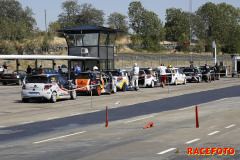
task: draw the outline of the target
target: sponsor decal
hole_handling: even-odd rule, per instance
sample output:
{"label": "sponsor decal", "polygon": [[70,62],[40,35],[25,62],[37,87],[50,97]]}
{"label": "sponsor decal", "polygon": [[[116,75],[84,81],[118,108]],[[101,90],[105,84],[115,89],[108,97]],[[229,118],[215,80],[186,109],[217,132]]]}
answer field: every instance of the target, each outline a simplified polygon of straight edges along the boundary
{"label": "sponsor decal", "polygon": [[192,148],[187,148],[188,152],[188,155],[234,155],[235,153],[235,152],[234,148],[194,148],[196,149]]}

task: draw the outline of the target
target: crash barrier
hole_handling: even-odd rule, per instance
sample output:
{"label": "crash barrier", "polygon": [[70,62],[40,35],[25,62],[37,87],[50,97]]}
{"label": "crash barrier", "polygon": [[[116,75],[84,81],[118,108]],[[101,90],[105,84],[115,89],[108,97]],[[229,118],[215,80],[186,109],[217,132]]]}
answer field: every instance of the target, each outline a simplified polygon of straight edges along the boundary
{"label": "crash barrier", "polygon": [[143,129],[149,128],[150,126],[150,128],[153,127],[153,123],[151,122],[147,124]]}
{"label": "crash barrier", "polygon": [[105,127],[108,127],[108,106],[106,106],[106,118]]}
{"label": "crash barrier", "polygon": [[198,115],[198,106],[195,106],[196,120],[196,128],[199,128],[199,124]]}

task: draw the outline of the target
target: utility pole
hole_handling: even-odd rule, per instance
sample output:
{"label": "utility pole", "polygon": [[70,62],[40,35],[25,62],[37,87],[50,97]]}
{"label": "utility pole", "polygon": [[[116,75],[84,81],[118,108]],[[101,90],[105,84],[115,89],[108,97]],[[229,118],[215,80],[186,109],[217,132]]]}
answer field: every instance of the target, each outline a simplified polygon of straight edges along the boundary
{"label": "utility pole", "polygon": [[47,33],[48,31],[47,24],[47,20],[46,17],[47,19],[46,9],[45,10],[45,27]]}

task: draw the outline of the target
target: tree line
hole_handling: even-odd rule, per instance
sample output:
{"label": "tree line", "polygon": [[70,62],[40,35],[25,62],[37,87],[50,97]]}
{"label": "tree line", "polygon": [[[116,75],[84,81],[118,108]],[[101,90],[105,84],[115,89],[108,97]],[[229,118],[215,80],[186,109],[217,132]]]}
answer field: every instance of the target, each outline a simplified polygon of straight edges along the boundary
{"label": "tree line", "polygon": [[[56,31],[63,28],[73,27],[88,24],[103,26],[107,24],[109,28],[113,28],[121,30],[118,37],[130,36],[131,40],[130,47],[135,50],[146,50],[152,52],[159,52],[165,49],[159,42],[166,41],[177,42],[176,50],[184,52],[212,52],[212,42],[215,41],[219,52],[232,54],[240,52],[240,9],[226,3],[215,4],[211,2],[208,2],[199,7],[196,11],[191,13],[178,8],[168,8],[166,11],[165,25],[155,12],[145,9],[140,1],[134,1],[129,4],[127,16],[117,12],[109,14],[107,20],[103,19],[105,15],[104,11],[96,8],[91,4],[87,3],[79,4],[77,0],[68,0],[62,3],[62,12],[58,16],[58,20],[49,24],[48,33],[39,30],[36,26],[36,21],[33,17],[33,12],[29,7],[23,8],[17,0],[0,0],[0,52],[5,53],[10,53],[11,49],[7,51],[9,41],[10,42],[14,42],[13,47],[20,53],[24,48],[31,49],[35,47],[47,48],[49,42],[54,35],[62,36]],[[37,46],[32,44],[39,37],[43,37]],[[191,43],[191,46],[186,44]],[[24,46],[19,45],[24,43]]]}

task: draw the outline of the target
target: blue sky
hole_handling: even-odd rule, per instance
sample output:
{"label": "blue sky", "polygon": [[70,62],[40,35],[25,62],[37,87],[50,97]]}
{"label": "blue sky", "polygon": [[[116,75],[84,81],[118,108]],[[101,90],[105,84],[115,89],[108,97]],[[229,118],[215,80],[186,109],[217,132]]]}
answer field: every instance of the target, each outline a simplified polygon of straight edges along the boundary
{"label": "blue sky", "polygon": [[[33,11],[35,15],[34,16],[37,22],[37,26],[41,29],[39,30],[44,30],[45,28],[44,10],[46,9],[47,13],[47,23],[57,20],[60,13],[62,13],[61,4],[67,0],[18,0],[23,6],[24,7],[29,6]],[[189,0],[140,0],[142,3],[143,7],[150,11],[152,11],[156,13],[163,22],[165,22],[165,17],[166,9],[171,8],[180,8],[184,11],[189,11]],[[105,20],[112,13],[114,12],[118,12],[127,16],[128,10],[128,8],[129,4],[134,0],[78,0],[78,4],[89,3],[91,4],[96,8],[104,11],[105,15]],[[201,6],[207,2],[212,2],[216,4],[224,2],[240,8],[240,0],[192,0],[192,9],[193,13],[195,11]]]}

